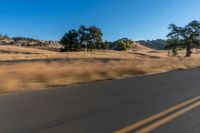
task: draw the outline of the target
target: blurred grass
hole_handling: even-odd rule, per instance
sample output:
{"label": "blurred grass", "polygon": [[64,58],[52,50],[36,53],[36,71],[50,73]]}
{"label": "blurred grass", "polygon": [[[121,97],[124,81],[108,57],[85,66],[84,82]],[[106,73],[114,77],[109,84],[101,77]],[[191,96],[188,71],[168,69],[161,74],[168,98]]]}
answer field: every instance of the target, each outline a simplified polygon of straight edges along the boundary
{"label": "blurred grass", "polygon": [[[61,61],[45,62],[36,62],[6,63],[0,63],[0,93],[17,91],[34,90],[43,89],[43,88],[59,86],[67,85],[76,83],[80,83],[103,80],[114,79],[120,78],[124,76],[130,75],[135,76],[135,75],[148,74],[160,73],[169,71],[174,70],[179,70],[191,68],[198,67],[200,66],[200,57],[195,55],[191,58],[177,57],[171,57],[167,56],[167,52],[163,51],[146,52],[140,51],[135,52],[129,51],[124,52],[108,51],[103,51],[85,52],[59,53],[46,51],[42,50],[13,47],[7,46],[9,47],[1,47],[0,50],[23,52],[33,52],[34,54],[23,54],[4,53],[0,54],[1,60],[19,60],[23,59],[30,60],[36,58],[41,59],[58,58],[56,57],[71,59],[70,62],[65,60]],[[110,60],[105,61],[105,58]]]}
{"label": "blurred grass", "polygon": [[155,60],[151,59],[145,60],[146,59],[140,60],[135,60],[115,61],[103,62],[97,61],[89,62],[85,63],[81,61],[77,61],[72,63],[56,62],[46,63],[42,62],[20,63],[12,64],[0,65],[0,92],[20,91],[29,90],[40,89],[42,88],[56,86],[73,84],[74,83],[80,83],[94,81],[110,79],[116,79],[124,75],[152,74],[155,73],[167,72],[168,71],[180,69],[184,69],[196,67],[200,65],[199,59],[184,59],[184,60],[176,58],[176,59]]}

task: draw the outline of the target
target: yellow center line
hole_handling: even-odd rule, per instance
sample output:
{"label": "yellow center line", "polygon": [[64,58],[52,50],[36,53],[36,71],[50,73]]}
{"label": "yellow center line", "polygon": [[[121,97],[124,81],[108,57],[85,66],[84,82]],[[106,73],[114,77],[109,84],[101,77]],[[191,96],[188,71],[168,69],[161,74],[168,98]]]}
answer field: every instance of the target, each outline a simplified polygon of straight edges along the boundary
{"label": "yellow center line", "polygon": [[137,122],[129,126],[119,130],[113,133],[127,133],[144,125],[148,123],[157,119],[166,115],[182,108],[189,105],[190,104],[194,103],[196,101],[200,100],[200,96],[198,96],[196,97],[191,99],[175,106],[161,112],[151,116],[143,120]]}
{"label": "yellow center line", "polygon": [[153,130],[171,121],[184,114],[190,111],[199,106],[200,106],[200,101],[198,102],[193,104],[173,114],[168,116],[169,117],[166,117],[148,126],[143,129],[142,129],[135,133],[148,133]]}

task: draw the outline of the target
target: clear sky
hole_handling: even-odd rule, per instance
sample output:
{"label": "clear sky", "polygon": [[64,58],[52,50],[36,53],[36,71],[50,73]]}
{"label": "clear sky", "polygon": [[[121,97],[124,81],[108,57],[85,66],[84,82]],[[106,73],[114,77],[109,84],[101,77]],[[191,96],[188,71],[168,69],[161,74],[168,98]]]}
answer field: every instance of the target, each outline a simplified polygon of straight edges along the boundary
{"label": "clear sky", "polygon": [[200,19],[200,0],[1,0],[0,17],[0,33],[8,34],[10,37],[17,36],[31,37],[33,38],[47,40],[59,40],[65,32],[71,29],[77,29],[81,24],[90,25],[95,25],[100,28],[101,28],[104,34],[103,38],[106,40],[114,40],[123,37],[127,37],[135,40],[144,39],[148,39],[165,38],[168,31],[167,28],[170,23],[174,23],[178,25],[184,25],[190,21],[194,19]]}

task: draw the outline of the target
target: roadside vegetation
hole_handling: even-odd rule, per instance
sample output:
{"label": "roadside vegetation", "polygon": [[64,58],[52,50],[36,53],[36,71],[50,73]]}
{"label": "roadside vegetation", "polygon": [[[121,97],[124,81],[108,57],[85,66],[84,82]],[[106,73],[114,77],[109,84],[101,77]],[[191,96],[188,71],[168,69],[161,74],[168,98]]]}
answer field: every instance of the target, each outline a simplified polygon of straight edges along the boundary
{"label": "roadside vegetation", "polygon": [[[34,41],[41,42],[34,39],[17,37],[18,38],[12,38],[12,45],[0,45],[0,93],[7,92],[30,90],[36,90],[51,87],[67,85],[77,83],[82,83],[94,81],[113,79],[139,75],[159,73],[175,70],[179,70],[198,67],[200,66],[200,50],[198,49],[200,44],[200,21],[193,21],[183,27],[179,27],[174,24],[169,25],[170,32],[167,36],[169,40],[144,41],[148,45],[154,42],[165,44],[167,50],[157,50],[144,46],[139,43],[127,38],[122,38],[112,42],[110,41],[103,41],[102,37],[103,33],[100,28],[93,26],[88,27],[83,25],[77,30],[71,30],[65,33],[59,42],[64,46],[59,46],[57,51],[52,51],[30,47],[23,47],[14,45],[15,41],[36,42]],[[8,35],[0,35],[0,41],[10,42]]]}
{"label": "roadside vegetation", "polygon": [[192,53],[192,49],[197,48],[199,48],[200,44],[200,21],[195,20],[191,22],[190,23],[183,27],[178,26],[174,24],[172,24],[169,26],[170,32],[167,36],[168,38],[168,47],[167,45],[166,49],[172,49],[173,55],[177,56],[178,54],[177,50],[185,49],[186,50],[186,54],[185,57],[190,57]]}
{"label": "roadside vegetation", "polygon": [[121,51],[126,50],[130,48],[133,41],[127,38],[123,38],[113,42],[106,41],[104,42],[102,38],[103,34],[100,28],[98,28],[95,26],[90,26],[88,27],[83,25],[77,30],[71,30],[65,34],[61,40],[60,39],[60,43],[64,45],[64,48],[60,50],[62,51],[60,52],[81,51],[92,51],[95,49],[101,50],[104,49],[117,50]]}

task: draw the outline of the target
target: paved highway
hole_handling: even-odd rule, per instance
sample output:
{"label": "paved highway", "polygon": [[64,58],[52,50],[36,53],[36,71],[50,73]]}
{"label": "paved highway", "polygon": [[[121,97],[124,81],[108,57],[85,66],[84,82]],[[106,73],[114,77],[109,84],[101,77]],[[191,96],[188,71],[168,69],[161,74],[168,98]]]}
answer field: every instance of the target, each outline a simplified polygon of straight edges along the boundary
{"label": "paved highway", "polygon": [[147,132],[158,133],[200,133],[200,69],[190,69],[192,70],[181,71],[177,71],[161,74],[109,81],[105,81],[78,85],[72,85],[67,87],[63,87],[39,91],[8,94],[0,94],[0,133],[113,133],[121,133],[132,132],[143,133]]}

